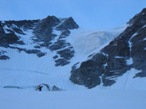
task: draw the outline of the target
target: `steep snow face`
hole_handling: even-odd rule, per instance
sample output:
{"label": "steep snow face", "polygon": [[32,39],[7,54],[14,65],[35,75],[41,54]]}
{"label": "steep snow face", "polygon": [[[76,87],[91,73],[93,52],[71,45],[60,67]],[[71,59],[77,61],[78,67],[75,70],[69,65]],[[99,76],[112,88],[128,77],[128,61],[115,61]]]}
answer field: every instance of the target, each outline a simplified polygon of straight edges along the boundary
{"label": "steep snow face", "polygon": [[100,31],[98,32],[90,32],[86,33],[88,32],[82,33],[77,33],[72,35],[72,37],[75,37],[69,40],[71,41],[71,42],[76,52],[81,54],[88,55],[94,51],[98,49],[103,45],[107,43],[112,40],[115,36],[113,33],[104,31]]}

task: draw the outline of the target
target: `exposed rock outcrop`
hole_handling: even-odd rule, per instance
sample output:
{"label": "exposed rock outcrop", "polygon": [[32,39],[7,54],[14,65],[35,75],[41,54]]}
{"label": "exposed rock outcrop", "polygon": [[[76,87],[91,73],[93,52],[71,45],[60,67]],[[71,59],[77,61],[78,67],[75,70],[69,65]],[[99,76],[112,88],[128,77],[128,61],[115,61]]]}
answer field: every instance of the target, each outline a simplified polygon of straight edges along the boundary
{"label": "exposed rock outcrop", "polygon": [[[95,80],[98,81],[100,77],[104,86],[109,86],[115,83],[115,78],[124,74],[128,70],[132,68],[134,68],[138,70],[141,70],[141,72],[137,74],[136,75],[135,77],[139,76],[142,77],[146,76],[146,29],[146,9],[143,9],[140,13],[135,16],[128,22],[129,26],[125,29],[126,30],[122,33],[101,50],[100,52],[96,54],[91,56],[90,60],[83,62],[82,63],[79,68],[73,69],[72,68],[70,80],[74,83],[77,84],[84,85],[89,88],[95,87],[95,86],[100,84],[100,82],[95,82]],[[85,84],[87,81],[87,79],[86,78],[89,78],[94,85],[90,84]],[[90,72],[88,68],[90,68],[92,65],[92,69],[97,69],[94,71]],[[82,64],[84,64],[87,66],[83,68]],[[89,64],[90,61],[95,63]],[[93,74],[97,76],[92,76]],[[84,78],[82,77],[87,77],[85,78]]]}

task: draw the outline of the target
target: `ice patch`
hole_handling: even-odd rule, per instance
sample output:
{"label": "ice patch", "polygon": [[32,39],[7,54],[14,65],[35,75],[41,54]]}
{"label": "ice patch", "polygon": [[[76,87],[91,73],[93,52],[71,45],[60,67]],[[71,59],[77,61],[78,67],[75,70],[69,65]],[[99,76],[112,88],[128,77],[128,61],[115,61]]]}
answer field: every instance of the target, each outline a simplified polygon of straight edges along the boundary
{"label": "ice patch", "polygon": [[146,40],[146,36],[143,40],[144,42]]}
{"label": "ice patch", "polygon": [[132,65],[133,64],[133,60],[131,56],[127,61],[126,59],[126,64],[128,65]]}

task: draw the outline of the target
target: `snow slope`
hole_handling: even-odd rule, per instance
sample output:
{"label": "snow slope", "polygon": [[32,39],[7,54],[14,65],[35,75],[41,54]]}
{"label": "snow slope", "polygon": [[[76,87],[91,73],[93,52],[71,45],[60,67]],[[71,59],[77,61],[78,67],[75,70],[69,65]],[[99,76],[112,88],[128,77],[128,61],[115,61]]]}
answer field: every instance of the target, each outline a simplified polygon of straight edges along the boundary
{"label": "snow slope", "polygon": [[135,74],[139,73],[141,71],[133,68],[128,71],[122,76],[117,78],[116,84],[113,84],[112,88],[115,89],[123,89],[138,90],[145,90],[146,92],[146,86],[145,88],[146,81],[146,77],[140,78],[142,77],[136,77],[135,79]]}
{"label": "snow slope", "polygon": [[[61,89],[68,90],[76,90],[81,88],[82,90],[83,86],[73,85],[75,84],[71,83],[69,79],[70,75],[71,68],[75,63],[83,61],[87,59],[91,52],[99,48],[106,43],[113,39],[114,35],[112,33],[108,32],[85,32],[81,29],[77,29],[79,30],[72,30],[70,36],[65,39],[67,41],[72,45],[75,51],[75,56],[71,59],[71,63],[65,66],[60,66],[56,67],[55,64],[53,57],[56,53],[56,51],[51,51],[45,47],[37,48],[37,50],[41,50],[39,51],[46,53],[46,55],[42,57],[38,58],[36,54],[28,54],[23,51],[19,51],[16,49],[6,48],[0,47],[0,49],[7,52],[7,55],[11,58],[8,60],[1,60],[0,63],[0,88],[2,88],[6,86],[16,86],[20,87],[24,89],[29,89],[34,90],[35,87],[40,84],[43,83],[49,84],[50,86],[54,86],[54,85],[61,88]],[[12,44],[11,47],[18,47],[24,49],[34,49],[34,48],[37,44],[38,43],[34,43],[32,39],[34,39],[33,34],[31,30],[26,30],[28,31],[22,31],[26,34],[17,34],[20,38],[25,44],[25,45]],[[58,31],[54,30],[55,34],[59,35]],[[56,39],[55,39],[51,41],[53,42],[54,40],[54,43]],[[37,42],[40,43],[42,42]]]}
{"label": "snow slope", "polygon": [[0,109],[145,109],[146,107],[146,91],[125,90],[91,90],[73,91],[45,92],[24,91],[19,91],[15,89],[16,90],[0,90]]}

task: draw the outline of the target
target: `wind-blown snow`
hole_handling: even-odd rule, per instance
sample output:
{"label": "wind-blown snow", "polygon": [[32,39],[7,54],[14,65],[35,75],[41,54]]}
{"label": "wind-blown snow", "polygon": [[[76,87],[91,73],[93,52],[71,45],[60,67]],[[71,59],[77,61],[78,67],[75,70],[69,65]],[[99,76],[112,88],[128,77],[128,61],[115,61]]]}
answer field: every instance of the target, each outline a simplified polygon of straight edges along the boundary
{"label": "wind-blown snow", "polygon": [[[85,32],[81,31],[83,32],[78,33],[80,32],[72,32],[72,33],[69,39],[68,39],[71,43],[75,49],[76,52],[82,54],[86,55],[91,53],[93,51],[97,49],[106,43],[112,40],[115,36],[115,35],[109,32],[102,31],[96,32]],[[80,31],[82,30],[77,30]]]}

